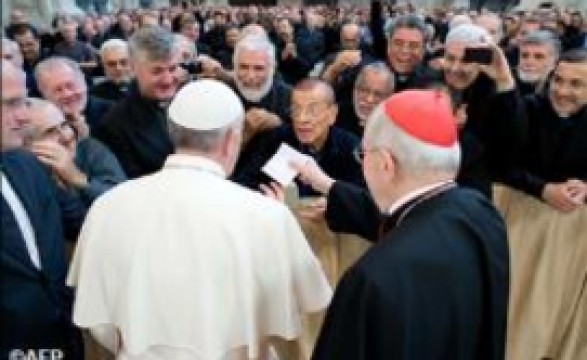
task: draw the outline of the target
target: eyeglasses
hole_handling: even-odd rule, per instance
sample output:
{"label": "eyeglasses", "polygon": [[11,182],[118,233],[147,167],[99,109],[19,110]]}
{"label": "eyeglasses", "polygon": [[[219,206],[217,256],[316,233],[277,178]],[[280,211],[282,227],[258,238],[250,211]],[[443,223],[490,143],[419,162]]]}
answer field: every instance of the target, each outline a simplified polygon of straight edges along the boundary
{"label": "eyeglasses", "polygon": [[311,117],[317,117],[322,115],[326,111],[330,108],[331,104],[323,103],[312,103],[304,107],[294,105],[290,107],[290,116],[293,118],[297,118],[301,117],[304,113]]}
{"label": "eyeglasses", "polygon": [[382,100],[386,98],[388,94],[382,91],[372,89],[366,86],[360,85],[359,85],[354,88],[359,96],[366,98],[370,96],[377,100]]}
{"label": "eyeglasses", "polygon": [[106,65],[108,67],[114,67],[118,65],[122,67],[124,67],[128,65],[128,60],[126,59],[121,59],[119,60],[115,60],[107,61],[103,64]]}

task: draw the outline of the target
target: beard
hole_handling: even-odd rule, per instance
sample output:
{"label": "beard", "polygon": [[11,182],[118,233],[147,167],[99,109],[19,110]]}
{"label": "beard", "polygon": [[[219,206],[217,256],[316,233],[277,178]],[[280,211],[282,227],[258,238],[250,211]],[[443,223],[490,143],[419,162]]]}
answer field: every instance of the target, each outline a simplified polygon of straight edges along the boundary
{"label": "beard", "polygon": [[368,118],[369,118],[369,114],[365,114],[365,113],[361,111],[359,104],[358,105],[357,101],[353,101],[353,105],[354,109],[356,115],[359,120],[359,125],[362,127],[364,127]]}
{"label": "beard", "polygon": [[237,88],[241,94],[246,100],[250,102],[257,103],[270,92],[273,84],[273,71],[268,76],[266,80],[259,89],[252,89],[247,87],[239,81],[239,79],[235,77],[235,82]]}
{"label": "beard", "polygon": [[527,72],[519,68],[518,67],[517,72],[518,77],[522,82],[531,83],[537,83],[542,80],[542,76],[539,74],[535,73]]}

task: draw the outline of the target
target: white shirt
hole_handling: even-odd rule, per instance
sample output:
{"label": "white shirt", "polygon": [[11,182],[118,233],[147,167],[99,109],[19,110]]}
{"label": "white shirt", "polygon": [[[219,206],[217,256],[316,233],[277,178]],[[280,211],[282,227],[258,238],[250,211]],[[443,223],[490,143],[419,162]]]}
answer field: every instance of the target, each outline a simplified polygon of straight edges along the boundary
{"label": "white shirt", "polygon": [[37,269],[41,269],[41,264],[35,236],[33,228],[25,208],[10,183],[10,182],[3,172],[1,174],[1,189],[2,195],[7,202],[13,213],[22,235],[24,239],[27,251],[32,263]]}
{"label": "white shirt", "polygon": [[68,284],[77,285],[73,319],[78,326],[91,329],[106,324],[111,324],[110,339],[120,336],[119,359],[189,359],[193,360],[266,359],[266,340],[271,335],[290,340],[299,337],[301,330],[301,313],[323,310],[329,302],[332,292],[320,264],[312,252],[295,218],[283,204],[226,180],[220,165],[206,158],[186,155],[170,155],[162,170],[154,174],[123,183],[101,197],[93,205],[82,228],[68,278]]}

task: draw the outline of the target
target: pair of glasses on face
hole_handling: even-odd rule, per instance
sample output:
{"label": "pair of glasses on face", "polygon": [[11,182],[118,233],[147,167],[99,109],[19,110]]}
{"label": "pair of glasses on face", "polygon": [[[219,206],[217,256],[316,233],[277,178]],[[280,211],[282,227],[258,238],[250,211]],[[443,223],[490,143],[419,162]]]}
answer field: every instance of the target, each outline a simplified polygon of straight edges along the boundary
{"label": "pair of glasses on face", "polygon": [[118,60],[106,61],[105,64],[108,67],[115,67],[117,66],[124,67],[128,65],[128,60],[126,59],[122,59]]}
{"label": "pair of glasses on face", "polygon": [[386,98],[387,94],[382,91],[372,89],[366,86],[359,85],[355,87],[355,91],[356,90],[358,95],[364,98],[371,96],[375,99],[380,101]]}
{"label": "pair of glasses on face", "polygon": [[290,107],[290,116],[293,118],[298,118],[305,114],[310,117],[318,117],[322,115],[326,111],[330,108],[331,104],[321,103],[313,103],[303,107],[294,105]]}

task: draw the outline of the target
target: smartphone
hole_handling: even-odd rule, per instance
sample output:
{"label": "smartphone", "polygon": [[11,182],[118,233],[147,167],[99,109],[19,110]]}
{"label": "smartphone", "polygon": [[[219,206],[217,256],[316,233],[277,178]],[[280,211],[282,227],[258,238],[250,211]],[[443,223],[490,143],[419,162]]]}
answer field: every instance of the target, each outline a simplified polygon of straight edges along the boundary
{"label": "smartphone", "polygon": [[493,62],[493,49],[485,47],[479,48],[466,48],[463,60],[463,62],[468,63],[475,63],[479,64],[488,65]]}

